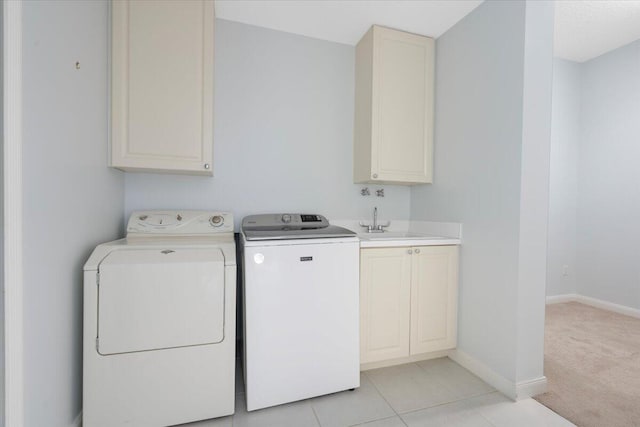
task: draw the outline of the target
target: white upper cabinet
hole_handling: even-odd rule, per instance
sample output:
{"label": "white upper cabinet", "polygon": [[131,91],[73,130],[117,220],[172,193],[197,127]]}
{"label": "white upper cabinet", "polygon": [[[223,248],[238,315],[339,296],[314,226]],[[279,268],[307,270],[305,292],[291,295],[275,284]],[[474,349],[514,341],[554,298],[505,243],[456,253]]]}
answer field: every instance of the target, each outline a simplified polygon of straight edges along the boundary
{"label": "white upper cabinet", "polygon": [[212,0],[115,0],[112,4],[111,113],[111,166],[122,170],[212,175],[213,145],[213,93],[214,5]]}
{"label": "white upper cabinet", "polygon": [[435,43],[433,39],[426,37],[377,26],[373,26],[356,46],[354,149],[354,181],[358,183],[373,182],[403,184],[431,183],[433,164],[433,106]]}

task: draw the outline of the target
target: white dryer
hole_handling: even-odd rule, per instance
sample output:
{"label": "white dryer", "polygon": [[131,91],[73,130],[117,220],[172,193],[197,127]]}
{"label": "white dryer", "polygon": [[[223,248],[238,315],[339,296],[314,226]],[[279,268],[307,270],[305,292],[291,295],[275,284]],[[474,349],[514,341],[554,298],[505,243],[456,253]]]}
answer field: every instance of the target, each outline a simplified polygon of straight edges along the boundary
{"label": "white dryer", "polygon": [[93,252],[84,267],[83,420],[83,427],[147,426],[166,426],[229,415],[234,412],[236,285],[236,264],[233,217],[230,213],[191,211],[169,212],[134,212],[128,221],[127,238],[99,245]]}

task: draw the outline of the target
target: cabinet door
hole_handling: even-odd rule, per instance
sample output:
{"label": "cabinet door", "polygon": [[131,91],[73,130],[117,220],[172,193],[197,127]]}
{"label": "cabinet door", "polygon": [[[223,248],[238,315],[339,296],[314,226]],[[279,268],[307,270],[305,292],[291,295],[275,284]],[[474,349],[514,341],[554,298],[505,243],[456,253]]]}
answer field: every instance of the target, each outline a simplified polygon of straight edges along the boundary
{"label": "cabinet door", "polygon": [[413,249],[412,260],[411,303],[411,355],[453,348],[456,346],[457,328],[458,246],[428,246]]}
{"label": "cabinet door", "polygon": [[112,3],[112,47],[111,166],[124,170],[186,173],[212,175],[212,166],[214,5],[212,0],[151,0],[145,1],[119,0]]}
{"label": "cabinet door", "polygon": [[361,249],[360,284],[361,330],[360,361],[364,363],[409,356],[409,340],[411,264],[411,257],[408,253],[409,248],[374,248],[376,249]]}
{"label": "cabinet door", "polygon": [[391,182],[422,183],[432,182],[433,85],[434,77],[434,39],[380,27],[374,27],[372,122],[372,176],[375,180]]}

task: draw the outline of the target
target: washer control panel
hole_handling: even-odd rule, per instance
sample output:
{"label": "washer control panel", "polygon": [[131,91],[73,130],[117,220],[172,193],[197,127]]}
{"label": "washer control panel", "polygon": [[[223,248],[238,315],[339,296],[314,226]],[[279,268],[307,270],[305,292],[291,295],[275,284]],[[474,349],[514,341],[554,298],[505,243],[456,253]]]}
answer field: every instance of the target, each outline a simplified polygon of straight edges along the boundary
{"label": "washer control panel", "polygon": [[182,236],[213,235],[223,233],[233,233],[234,229],[234,223],[233,216],[230,212],[208,211],[136,211],[130,216],[127,227],[127,235],[167,235]]}
{"label": "washer control panel", "polygon": [[244,230],[278,230],[301,229],[314,229],[325,228],[329,226],[329,222],[324,216],[316,214],[296,214],[285,213],[281,214],[269,214],[251,215],[244,218],[242,222],[242,226]]}

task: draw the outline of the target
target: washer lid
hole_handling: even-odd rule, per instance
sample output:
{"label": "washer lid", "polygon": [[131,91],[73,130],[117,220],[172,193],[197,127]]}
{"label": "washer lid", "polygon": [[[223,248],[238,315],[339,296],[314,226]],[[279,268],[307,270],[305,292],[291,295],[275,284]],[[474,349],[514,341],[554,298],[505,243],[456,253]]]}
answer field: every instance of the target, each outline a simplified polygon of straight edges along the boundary
{"label": "washer lid", "polygon": [[217,343],[224,339],[224,297],[225,293],[224,270],[224,258],[220,249],[185,249],[169,247],[165,249],[120,250],[112,252],[100,263],[98,271],[98,352],[104,355]]}
{"label": "washer lid", "polygon": [[243,230],[244,233],[247,240],[251,241],[260,240],[279,240],[302,239],[336,238],[347,237],[355,237],[356,233],[343,227],[333,226],[330,225],[324,228],[314,229],[289,229],[285,228],[274,230]]}

